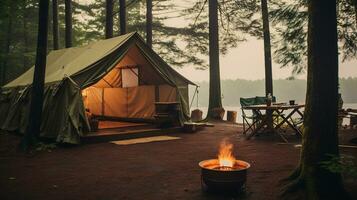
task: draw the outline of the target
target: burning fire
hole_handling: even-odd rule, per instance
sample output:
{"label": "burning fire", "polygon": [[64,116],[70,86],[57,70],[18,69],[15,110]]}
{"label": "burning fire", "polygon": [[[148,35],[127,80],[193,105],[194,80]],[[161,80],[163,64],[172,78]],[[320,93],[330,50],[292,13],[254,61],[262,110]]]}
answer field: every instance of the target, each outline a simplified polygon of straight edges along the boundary
{"label": "burning fire", "polygon": [[227,140],[223,140],[220,144],[219,152],[218,156],[219,164],[221,168],[233,168],[235,161],[236,160],[232,152],[233,148],[233,144],[228,142]]}

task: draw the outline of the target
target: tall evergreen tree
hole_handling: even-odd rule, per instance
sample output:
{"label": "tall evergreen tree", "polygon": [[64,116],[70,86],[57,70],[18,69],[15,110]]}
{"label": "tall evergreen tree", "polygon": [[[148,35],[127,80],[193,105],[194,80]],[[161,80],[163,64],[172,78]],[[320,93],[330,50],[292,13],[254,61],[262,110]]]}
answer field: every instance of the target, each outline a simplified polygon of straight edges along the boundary
{"label": "tall evergreen tree", "polygon": [[[274,60],[283,67],[292,67],[293,75],[305,72],[307,65],[307,44],[308,16],[307,7],[308,5],[306,0],[289,1],[285,0],[280,0],[276,1],[270,1],[272,21],[275,29],[274,42]],[[337,6],[338,10],[337,21],[339,47],[340,58],[341,56],[343,62],[348,60],[357,58],[357,26],[353,23],[355,19],[355,8],[351,0],[339,0]]]}
{"label": "tall evergreen tree", "polygon": [[29,64],[28,57],[27,55],[29,50],[29,46],[28,27],[28,18],[27,11],[28,13],[27,6],[27,0],[23,0],[22,10],[23,26],[23,69],[26,69],[27,65]]}
{"label": "tall evergreen tree", "polygon": [[39,5],[39,14],[37,47],[36,56],[36,61],[35,66],[32,86],[31,91],[31,99],[29,117],[29,122],[22,144],[23,148],[26,149],[35,144],[40,132],[42,117],[42,111],[44,91],[45,74],[46,66],[47,45],[48,29],[49,0],[40,0]]}
{"label": "tall evergreen tree", "polygon": [[152,25],[153,21],[152,8],[152,0],[147,0],[146,3],[146,34],[146,42],[151,48],[152,46]]}
{"label": "tall evergreen tree", "polygon": [[7,72],[8,62],[10,51],[10,46],[12,42],[13,36],[12,29],[13,31],[13,21],[15,12],[16,4],[11,3],[7,6],[9,6],[9,10],[7,22],[7,26],[5,38],[4,54],[1,65],[1,74],[0,81],[1,79],[0,85],[4,85],[6,82],[6,78]]}
{"label": "tall evergreen tree", "polygon": [[[5,61],[6,75],[5,79],[2,83],[5,84],[25,71],[33,64],[36,46],[36,31],[32,31],[37,29],[38,5],[38,0],[4,0],[0,5],[0,27],[5,27],[0,30],[0,51],[0,73],[2,70]],[[11,23],[11,36],[9,33],[8,24],[10,16],[12,18]],[[7,45],[9,45],[9,51],[7,51]]]}
{"label": "tall evergreen tree", "polygon": [[[267,97],[270,93],[270,95],[273,96],[273,80],[272,69],[271,48],[270,32],[269,17],[268,4],[267,0],[261,0],[261,4],[263,27],[263,36],[264,46],[265,74],[265,94]],[[269,126],[273,128],[273,122],[272,111],[267,110],[269,111],[266,112],[267,116],[267,121]]]}
{"label": "tall evergreen tree", "polygon": [[127,26],[126,11],[127,13],[126,8],[126,0],[119,0],[119,13],[120,29],[120,35],[126,34],[127,32]]}
{"label": "tall evergreen tree", "polygon": [[113,36],[113,0],[106,0],[106,19],[105,34],[105,38],[112,38]]}
{"label": "tall evergreen tree", "polygon": [[355,21],[357,27],[357,0],[353,0],[354,2],[355,16]]}
{"label": "tall evergreen tree", "polygon": [[310,0],[308,3],[308,64],[307,85],[306,104],[304,122],[304,130],[301,155],[299,167],[290,178],[292,184],[287,186],[289,192],[302,188],[305,191],[303,199],[346,199],[343,189],[341,175],[338,173],[332,172],[323,167],[320,163],[330,159],[329,155],[339,156],[338,141],[337,119],[338,107],[338,43],[336,5],[336,0]]}
{"label": "tall evergreen tree", "polygon": [[59,33],[58,16],[58,0],[52,0],[52,17],[53,35],[53,48],[54,50],[58,50],[59,48]]}
{"label": "tall evergreen tree", "polygon": [[[218,24],[219,28],[219,43],[220,53],[223,55],[227,53],[230,48],[234,48],[238,46],[240,42],[246,41],[246,36],[253,35],[251,36],[261,37],[261,18],[256,14],[259,12],[260,8],[259,0],[234,1],[218,0],[218,8],[219,20]],[[209,55],[208,49],[209,43],[208,29],[209,24],[207,20],[209,12],[206,5],[207,5],[208,0],[199,0],[191,6],[183,11],[185,18],[190,20],[189,28],[187,32],[190,33],[184,40],[187,44],[186,51],[193,55],[200,57],[204,57]],[[196,68],[203,69],[207,68],[206,62]]]}
{"label": "tall evergreen tree", "polygon": [[218,15],[218,4],[217,0],[209,0],[208,7],[209,5],[209,74],[210,80],[209,78],[210,83],[209,90],[209,102],[207,118],[217,118],[217,110],[222,109],[221,94],[220,78],[219,55],[219,50]]}
{"label": "tall evergreen tree", "polygon": [[72,47],[73,43],[72,45],[72,1],[70,0],[65,0],[65,47],[68,48]]}
{"label": "tall evergreen tree", "polygon": [[261,0],[262,17],[263,25],[263,30],[264,48],[265,68],[265,92],[267,96],[270,92],[270,94],[273,95],[273,86],[272,67],[271,51],[270,32],[269,18],[268,5],[267,0]]}

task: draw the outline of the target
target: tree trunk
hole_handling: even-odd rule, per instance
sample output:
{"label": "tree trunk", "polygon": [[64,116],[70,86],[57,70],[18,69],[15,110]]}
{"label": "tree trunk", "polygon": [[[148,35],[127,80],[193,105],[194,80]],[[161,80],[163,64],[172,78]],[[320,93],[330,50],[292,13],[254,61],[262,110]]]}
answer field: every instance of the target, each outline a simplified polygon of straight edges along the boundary
{"label": "tree trunk", "polygon": [[48,18],[49,4],[49,0],[40,0],[39,7],[39,14],[38,37],[37,42],[36,61],[35,65],[34,74],[31,93],[31,101],[29,117],[29,123],[27,127],[24,139],[22,142],[22,147],[26,150],[30,147],[35,144],[39,135],[40,131],[41,123],[43,101],[44,91],[44,87],[46,64],[47,45],[48,29]]}
{"label": "tree trunk", "polygon": [[219,58],[219,40],[218,33],[219,35],[218,28],[218,4],[217,0],[209,0],[209,71],[210,77],[209,92],[209,104],[207,118],[217,118],[216,112],[222,108],[221,95],[220,77]]}
{"label": "tree trunk", "polygon": [[357,0],[354,0],[354,4],[355,14],[355,21],[357,27]]}
{"label": "tree trunk", "polygon": [[105,37],[106,39],[114,37],[113,36],[113,0],[106,0],[106,20],[105,33]]}
{"label": "tree trunk", "polygon": [[147,4],[146,19],[146,42],[151,49],[152,47],[152,23],[153,19],[152,10],[152,0],[147,0]]}
{"label": "tree trunk", "polygon": [[59,48],[59,36],[58,13],[58,0],[52,0],[52,10],[53,20],[52,18],[53,26],[53,48],[54,50],[58,50]]}
{"label": "tree trunk", "polygon": [[119,10],[120,8],[119,12],[120,26],[120,35],[123,35],[127,33],[126,20],[126,1],[124,0],[119,0]]}
{"label": "tree trunk", "polygon": [[1,80],[0,85],[5,85],[6,81],[7,68],[7,64],[8,58],[10,54],[10,47],[12,40],[12,34],[13,14],[15,10],[15,8],[14,4],[11,4],[10,6],[10,10],[8,18],[8,25],[6,35],[6,39],[4,51],[4,58],[2,64],[1,76],[0,78]]}
{"label": "tree trunk", "polygon": [[338,107],[338,56],[337,31],[336,0],[310,0],[308,3],[309,21],[308,30],[308,66],[307,85],[306,104],[304,122],[304,130],[301,155],[299,169],[291,176],[295,180],[287,187],[293,190],[303,188],[306,195],[304,199],[346,199],[343,188],[341,175],[338,173],[333,173],[322,167],[321,162],[331,159],[327,155],[339,156],[338,141],[337,119]]}
{"label": "tree trunk", "polygon": [[269,14],[268,9],[267,0],[261,0],[261,4],[262,14],[264,43],[264,48],[265,68],[265,90],[266,96],[270,93],[273,97],[273,87],[272,70],[271,51],[270,31],[269,28]]}
{"label": "tree trunk", "polygon": [[72,47],[72,15],[71,0],[65,0],[65,47],[68,48]]}
{"label": "tree trunk", "polygon": [[23,18],[23,43],[24,41],[23,48],[23,69],[25,70],[28,66],[29,65],[28,60],[28,54],[27,56],[28,50],[28,37],[27,18],[27,11],[26,7],[27,3],[27,0],[23,0]]}
{"label": "tree trunk", "polygon": [[[264,48],[265,70],[265,94],[267,97],[270,93],[270,95],[273,96],[273,86],[272,71],[271,50],[270,32],[269,17],[268,5],[267,0],[261,0],[262,18],[263,24],[263,28]],[[266,114],[267,114],[267,123],[268,125],[270,130],[273,130],[273,122],[272,111],[268,110]]]}

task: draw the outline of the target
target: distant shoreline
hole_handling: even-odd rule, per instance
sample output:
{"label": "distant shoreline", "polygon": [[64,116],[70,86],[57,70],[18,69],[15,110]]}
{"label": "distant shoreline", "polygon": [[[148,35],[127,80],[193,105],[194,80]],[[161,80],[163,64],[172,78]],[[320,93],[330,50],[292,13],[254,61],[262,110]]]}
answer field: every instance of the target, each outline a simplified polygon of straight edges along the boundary
{"label": "distant shoreline", "polygon": [[[265,83],[264,79],[258,80],[251,80],[238,79],[234,80],[221,80],[221,92],[223,97],[222,100],[223,105],[236,106],[240,105],[239,101],[241,97],[265,96]],[[298,79],[292,80],[288,80],[280,79],[278,80],[274,80],[273,87],[273,93],[276,98],[278,102],[287,102],[290,100],[294,100],[297,102],[301,103],[305,102],[306,92],[306,80]],[[340,86],[339,92],[342,94],[342,98],[345,104],[353,104],[357,103],[357,78],[343,78],[339,80]],[[198,82],[199,86],[199,98],[198,105],[208,105],[209,93],[209,86],[208,82]],[[190,102],[195,91],[195,87],[190,87]],[[193,105],[197,105],[197,99],[194,98]]]}
{"label": "distant shoreline", "polygon": [[[226,111],[230,110],[231,111],[236,111],[238,113],[237,118],[237,122],[242,123],[241,108],[240,106],[230,106],[224,105],[223,107]],[[208,107],[207,106],[203,106],[195,107],[197,106],[192,106],[191,111],[197,109],[197,108],[201,110],[203,113],[203,117],[205,117],[207,112]],[[357,103],[344,103],[343,107],[344,109],[349,108],[357,109]],[[225,112],[224,120],[225,118],[226,120],[226,113],[228,112]],[[347,122],[345,118],[344,123],[345,125]]]}

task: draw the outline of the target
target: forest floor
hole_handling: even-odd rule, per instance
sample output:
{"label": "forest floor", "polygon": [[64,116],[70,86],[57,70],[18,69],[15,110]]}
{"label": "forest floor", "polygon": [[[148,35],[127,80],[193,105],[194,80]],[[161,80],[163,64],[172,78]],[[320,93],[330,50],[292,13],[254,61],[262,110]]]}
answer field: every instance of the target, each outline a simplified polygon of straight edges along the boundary
{"label": "forest floor", "polygon": [[[199,161],[207,159],[215,158],[220,141],[224,138],[228,138],[235,146],[234,151],[236,158],[251,162],[251,167],[248,173],[247,189],[245,193],[238,198],[260,200],[279,199],[279,180],[289,175],[298,163],[300,149],[293,146],[301,142],[295,138],[289,138],[292,144],[283,144],[279,136],[263,136],[245,140],[240,127],[226,123],[216,123],[214,127],[210,127],[193,134],[180,133],[176,134],[168,134],[182,138],[177,140],[128,145],[123,146],[110,143],[89,144],[71,147],[59,147],[50,151],[42,151],[29,154],[24,154],[17,151],[17,146],[20,140],[18,136],[6,134],[0,134],[0,199],[88,199],[146,199],[183,199],[187,200],[196,199],[235,199],[230,197],[205,193],[201,189]],[[345,180],[345,186],[353,199],[357,199],[357,181],[347,178]],[[341,132],[341,143],[348,144],[350,138],[357,137],[357,130]],[[342,148],[340,153],[357,156],[357,149]]]}

